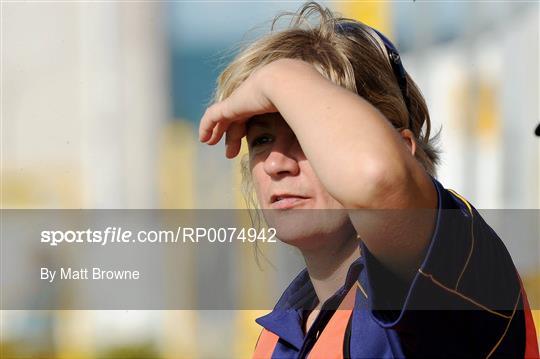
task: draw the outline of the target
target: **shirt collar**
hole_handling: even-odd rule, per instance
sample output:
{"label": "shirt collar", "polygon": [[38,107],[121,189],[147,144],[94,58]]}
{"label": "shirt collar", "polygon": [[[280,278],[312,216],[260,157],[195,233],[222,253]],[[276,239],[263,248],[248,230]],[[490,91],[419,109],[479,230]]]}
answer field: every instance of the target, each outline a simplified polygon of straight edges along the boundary
{"label": "shirt collar", "polygon": [[[300,350],[304,340],[304,334],[302,329],[301,316],[301,311],[309,308],[313,308],[317,302],[316,294],[308,273],[307,269],[303,269],[295,278],[287,288],[279,299],[272,312],[256,319],[257,323],[266,329],[276,334],[283,340]],[[349,267],[346,278],[345,285],[338,290],[323,306],[330,302],[335,302],[337,297],[343,297],[355,282],[359,280],[360,274],[364,265],[364,257],[360,256]]]}

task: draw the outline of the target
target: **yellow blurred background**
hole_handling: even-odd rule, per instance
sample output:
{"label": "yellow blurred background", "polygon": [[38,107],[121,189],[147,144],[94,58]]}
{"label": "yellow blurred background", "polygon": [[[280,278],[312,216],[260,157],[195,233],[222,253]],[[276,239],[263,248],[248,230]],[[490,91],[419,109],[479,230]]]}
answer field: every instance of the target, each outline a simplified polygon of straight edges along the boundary
{"label": "yellow blurred background", "polygon": [[[222,148],[207,148],[199,144],[196,138],[197,121],[210,100],[215,78],[231,55],[228,51],[248,30],[269,20],[280,10],[296,10],[302,2],[31,2],[1,2],[1,55],[2,72],[1,135],[2,141],[1,208],[244,208],[240,192],[239,162],[225,160]],[[435,129],[442,125],[442,160],[437,177],[446,187],[455,189],[478,208],[507,209],[539,209],[540,199],[540,140],[532,134],[539,120],[539,47],[538,2],[452,2],[418,3],[360,1],[356,2],[322,2],[337,11],[363,21],[387,34],[401,51],[405,67],[419,85],[426,97]],[[254,319],[265,312],[247,311],[1,311],[1,357],[51,358],[249,358],[260,330]],[[524,279],[532,306],[540,307],[539,246],[536,253],[523,253],[516,239],[503,237]],[[257,268],[244,268],[242,280],[253,295],[287,284],[273,272],[260,273]],[[534,320],[540,326],[538,310]],[[253,257],[252,250],[241,254]]]}

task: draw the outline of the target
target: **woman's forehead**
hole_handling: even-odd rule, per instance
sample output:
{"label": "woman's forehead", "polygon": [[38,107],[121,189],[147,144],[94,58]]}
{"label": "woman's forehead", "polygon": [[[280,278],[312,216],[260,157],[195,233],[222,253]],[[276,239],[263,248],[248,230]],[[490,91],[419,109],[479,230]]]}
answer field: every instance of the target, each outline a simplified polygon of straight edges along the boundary
{"label": "woman's forehead", "polygon": [[255,116],[250,119],[247,123],[247,128],[248,130],[253,127],[260,127],[265,129],[269,129],[281,126],[288,126],[280,113],[276,112],[277,113],[269,113]]}

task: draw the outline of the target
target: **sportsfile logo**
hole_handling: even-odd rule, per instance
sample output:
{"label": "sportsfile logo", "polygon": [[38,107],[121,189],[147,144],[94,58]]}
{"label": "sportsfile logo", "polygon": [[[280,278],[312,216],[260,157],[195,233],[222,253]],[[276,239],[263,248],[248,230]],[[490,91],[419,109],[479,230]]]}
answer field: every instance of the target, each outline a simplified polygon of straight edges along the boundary
{"label": "sportsfile logo", "polygon": [[121,227],[108,227],[103,230],[94,230],[90,229],[82,230],[69,230],[65,231],[55,230],[45,230],[41,232],[41,237],[40,242],[53,246],[57,246],[62,243],[73,244],[77,244],[88,243],[105,245],[111,243],[117,244],[140,243],[198,243],[202,241],[206,241],[210,243],[231,243],[234,241],[239,241],[245,243],[252,243],[258,241],[276,243],[276,228],[264,228],[260,229],[252,228],[220,227],[219,228],[189,227],[179,227],[175,230],[145,230],[135,231],[127,230]]}

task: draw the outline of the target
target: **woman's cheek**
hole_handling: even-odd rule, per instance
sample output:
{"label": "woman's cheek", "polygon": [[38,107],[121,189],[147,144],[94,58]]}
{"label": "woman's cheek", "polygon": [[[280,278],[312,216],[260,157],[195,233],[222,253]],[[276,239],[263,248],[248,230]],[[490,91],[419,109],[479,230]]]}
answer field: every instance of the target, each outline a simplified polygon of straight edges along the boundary
{"label": "woman's cheek", "polygon": [[264,193],[266,193],[265,189],[264,180],[257,169],[252,170],[252,181],[255,191],[259,205],[263,208],[267,207],[267,204],[265,200],[265,196]]}

